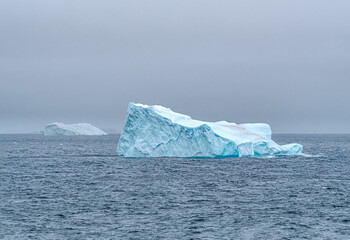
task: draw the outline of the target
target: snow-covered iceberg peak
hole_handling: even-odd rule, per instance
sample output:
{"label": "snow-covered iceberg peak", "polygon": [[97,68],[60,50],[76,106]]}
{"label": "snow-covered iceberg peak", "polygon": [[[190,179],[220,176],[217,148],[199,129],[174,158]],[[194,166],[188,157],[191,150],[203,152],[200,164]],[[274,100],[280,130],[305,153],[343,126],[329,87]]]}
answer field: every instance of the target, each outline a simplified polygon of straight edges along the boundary
{"label": "snow-covered iceberg peak", "polygon": [[242,157],[240,156],[255,157],[281,155],[292,155],[301,154],[303,146],[295,143],[281,146],[275,143],[271,138],[271,129],[268,124],[260,123],[250,123],[242,124],[230,123],[225,121],[215,122],[207,122],[192,119],[190,116],[174,112],[170,109],[157,105],[152,106],[130,103],[128,109],[126,122],[118,144],[117,153],[123,157],[202,157],[209,158],[232,157]]}
{"label": "snow-covered iceberg peak", "polygon": [[55,123],[48,124],[45,128],[44,133],[45,136],[67,135],[107,135],[107,133],[106,133],[100,129],[88,123],[65,124],[63,123],[53,122]]}

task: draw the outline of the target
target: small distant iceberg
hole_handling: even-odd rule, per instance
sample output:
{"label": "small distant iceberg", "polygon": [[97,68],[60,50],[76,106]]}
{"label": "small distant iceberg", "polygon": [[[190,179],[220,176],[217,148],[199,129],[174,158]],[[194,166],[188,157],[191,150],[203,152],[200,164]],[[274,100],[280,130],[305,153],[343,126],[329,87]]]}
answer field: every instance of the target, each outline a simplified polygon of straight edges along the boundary
{"label": "small distant iceberg", "polygon": [[300,155],[303,149],[302,145],[295,143],[284,145],[279,145],[271,139],[271,129],[269,125],[264,123],[250,123],[242,124],[230,123],[225,121],[215,122],[209,122],[194,120],[189,116],[177,113],[168,108],[157,105],[152,106],[130,103],[128,109],[126,122],[122,133],[118,143],[117,152],[121,157],[187,157],[210,158],[239,157],[262,157],[288,155]]}
{"label": "small distant iceberg", "polygon": [[107,133],[96,127],[88,123],[67,124],[55,122],[50,124],[46,125],[44,132],[45,137],[46,136],[53,136],[64,135],[68,136],[77,135],[107,135]]}

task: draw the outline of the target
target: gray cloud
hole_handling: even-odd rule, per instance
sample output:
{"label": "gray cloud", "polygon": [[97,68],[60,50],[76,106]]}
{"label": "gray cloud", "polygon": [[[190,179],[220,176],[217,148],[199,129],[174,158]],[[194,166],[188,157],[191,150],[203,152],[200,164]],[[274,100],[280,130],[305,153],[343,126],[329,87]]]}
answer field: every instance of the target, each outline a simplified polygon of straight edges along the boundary
{"label": "gray cloud", "polygon": [[225,120],[235,122],[268,122],[275,132],[319,133],[332,132],[350,132],[349,90],[350,86],[350,25],[350,1],[295,0],[291,1],[208,1],[200,0],[180,1],[176,0],[122,1],[6,1],[0,1],[0,132],[25,132],[42,129],[45,124],[53,121],[74,122],[88,122],[101,127],[113,127],[120,131],[124,122],[128,101],[150,104],[160,104],[202,120]]}

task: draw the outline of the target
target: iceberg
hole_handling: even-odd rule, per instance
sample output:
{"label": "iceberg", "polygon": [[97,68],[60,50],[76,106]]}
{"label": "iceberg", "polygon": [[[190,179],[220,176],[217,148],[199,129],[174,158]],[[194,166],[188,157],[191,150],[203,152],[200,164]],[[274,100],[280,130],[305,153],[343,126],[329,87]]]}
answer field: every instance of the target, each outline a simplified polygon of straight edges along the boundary
{"label": "iceberg", "polygon": [[303,149],[302,145],[295,143],[280,146],[271,139],[271,129],[269,125],[264,123],[252,123],[238,124],[225,121],[213,122],[207,122],[192,119],[190,116],[174,112],[170,109],[157,105],[151,106],[140,104],[130,103],[128,108],[126,121],[118,143],[117,152],[121,157],[174,157],[215,158],[238,157],[259,157],[289,155],[300,155]]}
{"label": "iceberg", "polygon": [[46,125],[44,132],[44,135],[47,136],[67,135],[71,136],[72,135],[107,135],[107,133],[106,133],[100,129],[88,123],[67,124],[55,122],[50,124]]}

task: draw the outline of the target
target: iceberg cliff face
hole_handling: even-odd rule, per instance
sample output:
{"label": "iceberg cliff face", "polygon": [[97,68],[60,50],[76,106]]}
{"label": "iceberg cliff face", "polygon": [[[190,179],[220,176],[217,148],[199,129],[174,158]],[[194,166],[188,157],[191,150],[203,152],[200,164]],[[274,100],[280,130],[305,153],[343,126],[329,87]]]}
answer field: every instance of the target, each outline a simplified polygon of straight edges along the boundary
{"label": "iceberg cliff face", "polygon": [[302,146],[295,143],[281,146],[275,143],[271,138],[271,130],[269,124],[257,123],[237,124],[224,121],[216,122],[207,122],[194,120],[189,116],[173,112],[168,108],[156,105],[152,106],[130,103],[128,108],[127,119],[123,131],[119,140],[117,151],[120,156],[125,157],[202,157],[209,158],[232,157],[240,157],[244,156],[251,157],[300,154],[302,151]]}
{"label": "iceberg cliff face", "polygon": [[48,124],[45,128],[44,133],[45,136],[67,135],[107,135],[107,133],[106,133],[100,129],[92,125],[87,123],[67,124],[59,123],[55,122],[55,123]]}

